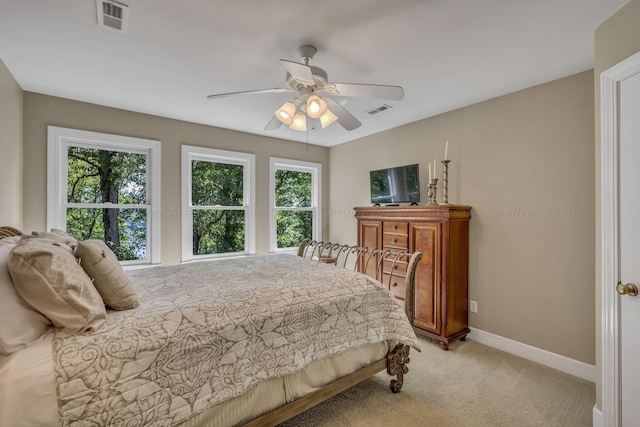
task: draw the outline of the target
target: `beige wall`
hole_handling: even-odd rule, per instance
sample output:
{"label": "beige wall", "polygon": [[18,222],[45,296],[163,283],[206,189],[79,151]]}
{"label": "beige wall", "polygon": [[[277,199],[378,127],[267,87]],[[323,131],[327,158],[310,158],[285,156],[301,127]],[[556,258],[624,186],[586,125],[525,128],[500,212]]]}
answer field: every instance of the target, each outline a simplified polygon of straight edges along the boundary
{"label": "beige wall", "polygon": [[23,91],[4,64],[0,59],[0,225],[8,225],[20,228],[22,224],[22,129]]}
{"label": "beige wall", "polygon": [[594,235],[593,72],[587,71],[582,73],[410,124],[382,133],[330,148],[330,239],[356,241],[357,228],[351,208],[369,205],[368,170],[420,162],[422,202],[426,203],[426,184],[429,162],[443,157],[445,140],[449,140],[450,175],[449,201],[473,206],[470,234],[470,263],[469,286],[470,298],[478,301],[478,314],[470,314],[470,324],[479,329],[588,363],[594,364]]}
{"label": "beige wall", "polygon": [[[269,252],[268,208],[269,200],[268,177],[270,156],[317,162],[323,164],[323,203],[328,201],[328,148],[254,135],[106,107],[32,93],[24,92],[24,227],[26,231],[46,229],[46,151],[48,125],[151,139],[161,141],[162,165],[161,179],[162,191],[162,263],[179,263],[181,256],[180,146],[184,144],[252,153],[256,154],[256,197],[257,217],[256,224],[257,240],[256,245],[257,253],[262,254]],[[325,235],[328,225],[326,219],[324,225]]]}
{"label": "beige wall", "polygon": [[600,161],[601,139],[600,92],[600,74],[607,69],[640,50],[640,0],[632,0],[615,14],[599,26],[595,32],[595,64],[594,68],[595,82],[595,177],[596,197],[595,201],[596,221],[596,240],[595,263],[597,267],[596,272],[596,285],[595,289],[596,301],[596,329],[597,379],[596,383],[597,407],[601,409],[601,364],[600,357],[601,345],[600,341],[601,327],[601,303],[600,297],[601,289],[600,276],[601,250],[600,233],[601,229],[600,216],[601,205],[600,200]]}

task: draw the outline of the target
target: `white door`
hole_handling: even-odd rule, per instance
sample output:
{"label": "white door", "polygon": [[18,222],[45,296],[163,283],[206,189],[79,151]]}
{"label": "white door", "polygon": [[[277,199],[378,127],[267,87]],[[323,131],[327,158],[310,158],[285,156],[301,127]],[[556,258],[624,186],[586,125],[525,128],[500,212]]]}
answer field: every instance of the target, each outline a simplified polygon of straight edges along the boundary
{"label": "white door", "polygon": [[640,426],[640,296],[633,296],[635,285],[635,294],[640,286],[640,73],[619,81],[619,208],[620,219],[619,230],[620,252],[620,276],[621,286],[617,289],[620,294],[619,308],[620,322],[619,328],[620,338],[620,378],[621,392],[620,396],[622,413],[621,415],[622,427]]}
{"label": "white door", "polygon": [[[601,370],[601,411],[594,407],[594,426],[619,427],[639,427],[640,421],[640,296],[631,296],[628,292],[631,287],[622,287],[631,283],[640,289],[640,51],[603,72],[600,76],[601,90],[602,135],[601,156],[601,243],[600,300],[602,309],[600,322],[601,332],[600,352]],[[626,294],[620,295],[615,284],[621,282],[619,291]]]}

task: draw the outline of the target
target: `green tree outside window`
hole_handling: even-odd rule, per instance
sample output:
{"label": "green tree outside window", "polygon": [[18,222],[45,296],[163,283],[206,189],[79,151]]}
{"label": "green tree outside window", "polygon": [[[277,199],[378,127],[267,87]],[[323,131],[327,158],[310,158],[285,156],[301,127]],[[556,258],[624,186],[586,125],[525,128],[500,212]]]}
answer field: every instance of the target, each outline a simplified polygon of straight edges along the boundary
{"label": "green tree outside window", "polygon": [[[120,260],[143,260],[147,258],[147,156],[144,154],[71,146],[67,150],[67,197],[66,224],[67,231],[80,240],[95,239],[103,240],[114,252]],[[102,204],[101,208],[90,206],[94,204]],[[114,207],[105,207],[104,204],[113,204]]]}
{"label": "green tree outside window", "polygon": [[288,248],[298,246],[303,239],[313,237],[313,218],[312,193],[312,176],[310,172],[282,169],[275,169],[275,196],[277,248]]}
{"label": "green tree outside window", "polygon": [[244,169],[243,165],[197,160],[193,160],[191,164],[192,168],[191,172],[193,217],[193,255],[201,255],[240,252],[245,251],[245,221],[243,180],[244,176]]}

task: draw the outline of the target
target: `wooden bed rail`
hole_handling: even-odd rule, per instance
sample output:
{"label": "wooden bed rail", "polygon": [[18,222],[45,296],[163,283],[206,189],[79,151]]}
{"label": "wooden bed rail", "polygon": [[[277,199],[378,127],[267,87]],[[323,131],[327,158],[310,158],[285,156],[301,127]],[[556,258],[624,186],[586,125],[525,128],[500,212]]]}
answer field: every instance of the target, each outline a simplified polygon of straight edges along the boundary
{"label": "wooden bed rail", "polygon": [[[415,274],[417,265],[421,260],[423,256],[421,252],[408,253],[388,250],[372,249],[362,247],[305,239],[300,244],[297,255],[301,257],[325,262],[347,268],[351,268],[355,271],[361,266],[360,271],[366,271],[371,262],[375,263],[375,276],[379,278],[384,261],[391,261],[391,272],[398,262],[408,259],[406,275],[405,308],[408,319],[414,319],[415,303]],[[393,276],[389,275],[388,283],[382,283],[389,290]]]}

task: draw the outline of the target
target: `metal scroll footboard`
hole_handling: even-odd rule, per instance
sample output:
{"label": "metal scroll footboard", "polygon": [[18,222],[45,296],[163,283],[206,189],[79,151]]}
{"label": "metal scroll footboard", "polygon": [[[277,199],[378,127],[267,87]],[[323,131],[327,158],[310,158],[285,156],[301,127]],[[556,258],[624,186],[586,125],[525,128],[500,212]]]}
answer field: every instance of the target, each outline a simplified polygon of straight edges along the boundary
{"label": "metal scroll footboard", "polygon": [[[367,272],[372,262],[375,266],[375,277],[380,277],[384,261],[391,262],[391,271],[394,271],[397,262],[407,260],[405,300],[405,310],[409,319],[413,319],[415,310],[414,303],[415,275],[417,264],[422,260],[422,252],[409,253],[400,251],[393,251],[385,249],[377,249],[305,239],[300,244],[297,255],[301,257],[332,264],[346,268],[351,268],[355,271]],[[389,274],[388,283],[382,283],[389,290],[393,276]]]}

